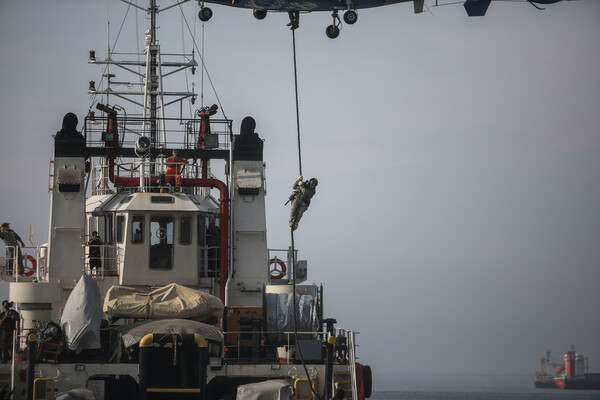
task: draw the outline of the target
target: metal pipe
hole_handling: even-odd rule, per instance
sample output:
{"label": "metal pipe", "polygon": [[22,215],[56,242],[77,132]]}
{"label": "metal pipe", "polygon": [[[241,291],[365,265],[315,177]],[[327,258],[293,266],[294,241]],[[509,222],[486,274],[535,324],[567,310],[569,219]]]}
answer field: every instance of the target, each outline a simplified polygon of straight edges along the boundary
{"label": "metal pipe", "polygon": [[[35,365],[35,344],[37,340],[36,334],[32,333],[27,336],[27,363],[26,386],[27,393],[26,396],[27,400],[33,400],[34,371]],[[15,356],[13,353],[13,360]]]}

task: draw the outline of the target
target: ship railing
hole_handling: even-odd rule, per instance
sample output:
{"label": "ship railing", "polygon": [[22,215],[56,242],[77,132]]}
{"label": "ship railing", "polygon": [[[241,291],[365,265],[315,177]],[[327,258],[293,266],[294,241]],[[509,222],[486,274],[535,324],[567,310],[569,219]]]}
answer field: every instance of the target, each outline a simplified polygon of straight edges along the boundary
{"label": "ship railing", "polygon": [[[139,159],[129,162],[115,164],[115,174],[119,177],[132,178],[139,179],[139,183],[135,186],[136,190],[149,191],[153,191],[157,189],[180,190],[184,190],[189,191],[190,189],[183,189],[179,187],[175,180],[165,174],[167,170],[166,158],[161,157],[153,161],[146,159]],[[99,195],[114,193],[109,184],[109,180],[108,168],[105,164],[101,166],[95,166],[93,172],[93,182],[92,195]],[[179,162],[173,163],[181,173],[177,174],[183,178],[198,178],[202,176],[202,164]],[[207,178],[217,178],[208,168]],[[156,183],[156,178],[158,178],[158,186]],[[153,183],[151,178],[155,178]]]}
{"label": "ship railing", "polygon": [[92,184],[91,193],[93,195],[104,195],[111,194],[115,191],[110,187],[109,168],[107,164],[103,164],[101,165],[94,165],[90,173],[91,177]]}
{"label": "ship railing", "polygon": [[[118,114],[117,119],[117,130],[119,134],[118,142],[120,147],[129,148],[134,148],[139,137],[144,136],[150,137],[154,142],[151,148],[225,150],[229,150],[232,133],[232,121],[227,119],[210,119],[210,134],[202,136],[201,131],[201,118],[150,118],[135,114]],[[111,142],[109,137],[106,132],[109,118],[104,115],[89,114],[85,119],[83,132],[88,147],[102,147]]]}
{"label": "ship railing", "polygon": [[[1,272],[2,275],[10,278],[14,278],[15,282],[24,281],[42,281],[45,277],[47,273],[47,261],[48,247],[44,245],[42,246],[27,246],[19,247],[20,251],[17,250],[17,246],[6,246],[7,255],[6,260],[6,264]],[[21,254],[23,265],[23,271],[20,271],[18,261],[19,253]]]}
{"label": "ship railing", "polygon": [[[290,280],[292,279],[292,274],[294,271],[293,265],[292,252],[291,248],[286,249],[268,249],[268,256],[269,262],[267,266],[267,271],[269,278],[269,283],[275,280],[279,280],[282,278],[273,278],[278,275],[278,271],[282,271],[281,262],[283,262],[285,266],[285,271],[283,271],[284,277],[285,279]],[[298,259],[297,257],[298,253],[297,249],[294,250],[296,264]]]}
{"label": "ship railing", "polygon": [[219,276],[220,272],[219,268],[220,264],[220,245],[207,245],[203,246],[200,246],[200,257],[198,258],[199,266],[199,273],[201,278],[208,277],[214,277]]}
{"label": "ship railing", "polygon": [[[291,364],[299,361],[299,354],[296,354],[296,333],[292,331],[277,332],[261,331],[232,331],[228,332],[224,332],[225,338],[225,364],[269,363]],[[327,333],[321,332],[298,331],[299,340],[305,340],[319,346],[318,353],[318,361],[322,361],[321,351],[321,347],[325,342]],[[317,361],[313,352],[309,352],[310,346],[302,346],[302,350],[306,348],[302,354],[303,358],[308,362],[313,361]],[[270,337],[285,337],[285,339],[276,341],[272,343],[269,340]]]}
{"label": "ship railing", "polygon": [[[121,253],[120,249],[115,245],[92,245],[84,244],[84,265],[84,272],[86,275],[98,277],[111,276],[119,276],[119,266],[122,261],[120,257]],[[90,267],[90,255],[89,253],[90,247],[99,247],[101,255],[100,257],[101,267],[97,269]]]}
{"label": "ship railing", "polygon": [[350,379],[352,395],[352,400],[358,400],[357,379],[357,373],[356,364],[357,360],[356,353],[356,336],[360,332],[339,328],[334,328],[334,334],[336,335],[335,358],[334,357],[335,362],[348,365],[348,371],[350,375]]}
{"label": "ship railing", "polygon": [[349,330],[348,335],[348,347],[349,361],[351,381],[352,391],[352,400],[358,400],[358,395],[356,373],[356,367],[355,344],[355,332]]}

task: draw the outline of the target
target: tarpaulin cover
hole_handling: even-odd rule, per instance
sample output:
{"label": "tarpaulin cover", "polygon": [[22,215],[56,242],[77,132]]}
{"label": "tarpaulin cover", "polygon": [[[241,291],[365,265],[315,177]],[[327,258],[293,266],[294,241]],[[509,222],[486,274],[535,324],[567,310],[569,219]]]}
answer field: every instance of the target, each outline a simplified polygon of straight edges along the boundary
{"label": "tarpaulin cover", "polygon": [[208,341],[223,343],[223,332],[217,327],[200,322],[191,320],[179,319],[165,319],[163,320],[156,320],[144,321],[119,327],[122,334],[122,339],[124,347],[129,347],[138,343],[146,334],[153,333],[198,334]]}
{"label": "tarpaulin cover", "polygon": [[[267,330],[273,332],[290,332],[294,330],[293,321],[294,316],[293,299],[291,293],[266,293],[266,299],[267,305],[266,309],[267,313]],[[320,330],[318,319],[315,298],[310,295],[301,295],[296,294],[297,314],[297,330],[304,332],[316,332]]]}
{"label": "tarpaulin cover", "polygon": [[55,400],[96,400],[95,396],[91,390],[84,388],[75,388],[63,393],[58,394]]}
{"label": "tarpaulin cover", "polygon": [[95,279],[87,275],[83,275],[71,293],[65,305],[61,320],[62,328],[68,348],[78,353],[86,349],[97,349],[101,348],[100,337],[100,326],[102,318],[102,301],[99,288]]}
{"label": "tarpaulin cover", "polygon": [[145,288],[136,287],[114,286],[109,289],[104,300],[104,311],[111,317],[155,319],[164,318],[188,318],[207,319],[211,317],[222,318],[224,306],[219,298],[210,294],[173,283],[151,291]]}
{"label": "tarpaulin cover", "polygon": [[291,400],[293,397],[293,392],[290,384],[289,384],[284,380],[268,380],[266,381],[238,386],[236,400]]}

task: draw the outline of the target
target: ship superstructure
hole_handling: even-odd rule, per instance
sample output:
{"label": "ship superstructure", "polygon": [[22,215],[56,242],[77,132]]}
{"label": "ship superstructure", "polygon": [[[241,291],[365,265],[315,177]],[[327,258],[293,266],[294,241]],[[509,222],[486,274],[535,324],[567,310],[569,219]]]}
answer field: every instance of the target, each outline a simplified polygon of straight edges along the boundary
{"label": "ship superstructure", "polygon": [[547,349],[546,352],[546,357],[540,359],[540,370],[536,372],[534,383],[536,388],[541,388],[554,389],[558,388],[554,382],[554,375],[558,367],[556,363],[550,359],[551,350]]}
{"label": "ship superstructure", "polygon": [[[266,185],[263,139],[255,132],[256,122],[250,116],[243,119],[238,130],[228,118],[217,119],[217,105],[200,107],[190,118],[169,117],[168,107],[196,100],[194,91],[169,92],[162,87],[165,75],[198,67],[193,53],[178,55],[175,60],[167,60],[156,37],[156,16],[172,7],[159,8],[153,0],[147,9],[150,23],[142,53],[135,59],[117,61],[111,52],[103,59],[90,50],[89,63],[103,67],[103,90],[90,81],[89,92],[98,99],[83,119],[80,132],[75,114],[66,115],[62,129],[54,136],[48,245],[35,249],[35,266],[26,271],[4,271],[3,279],[10,281],[10,299],[18,304],[22,335],[15,340],[15,355],[4,386],[14,391],[14,398],[52,399],[56,393],[83,388],[92,391],[97,399],[168,398],[223,399],[244,398],[260,391],[271,397],[363,399],[371,394],[371,369],[357,362],[354,331],[336,328],[336,320],[324,317],[322,285],[306,284],[307,260],[298,260],[298,250],[290,246],[274,249],[268,247],[265,208]],[[132,82],[122,81],[115,72],[138,75]],[[91,233],[98,232],[103,244],[90,244]],[[122,102],[139,110],[131,114]],[[100,258],[100,269],[89,261]],[[225,173],[217,177],[213,164]]]}
{"label": "ship superstructure", "polygon": [[600,390],[600,373],[590,373],[588,370],[588,359],[582,355],[576,352],[574,346],[571,346],[571,350],[564,355],[564,364],[561,365],[555,374],[554,381],[556,385],[559,389],[588,390]]}

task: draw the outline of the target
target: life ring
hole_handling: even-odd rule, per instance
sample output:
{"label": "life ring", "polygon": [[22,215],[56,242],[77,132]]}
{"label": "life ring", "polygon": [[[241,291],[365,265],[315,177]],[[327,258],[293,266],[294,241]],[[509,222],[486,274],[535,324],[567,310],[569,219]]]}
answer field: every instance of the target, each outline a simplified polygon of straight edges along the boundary
{"label": "life ring", "polygon": [[[280,279],[284,277],[286,272],[286,266],[282,259],[274,258],[269,260],[269,265],[274,264],[278,264],[281,268],[282,269],[278,269],[275,265],[271,270],[270,268],[269,272],[271,276],[271,279]],[[273,275],[273,273],[277,273],[277,275]]]}
{"label": "life ring", "polygon": [[[33,256],[25,254],[23,254],[22,257],[25,262],[23,263],[24,265],[24,271],[23,275],[27,277],[29,277],[35,274],[37,269],[37,264],[36,260]],[[31,267],[27,264],[27,260],[31,262]]]}

